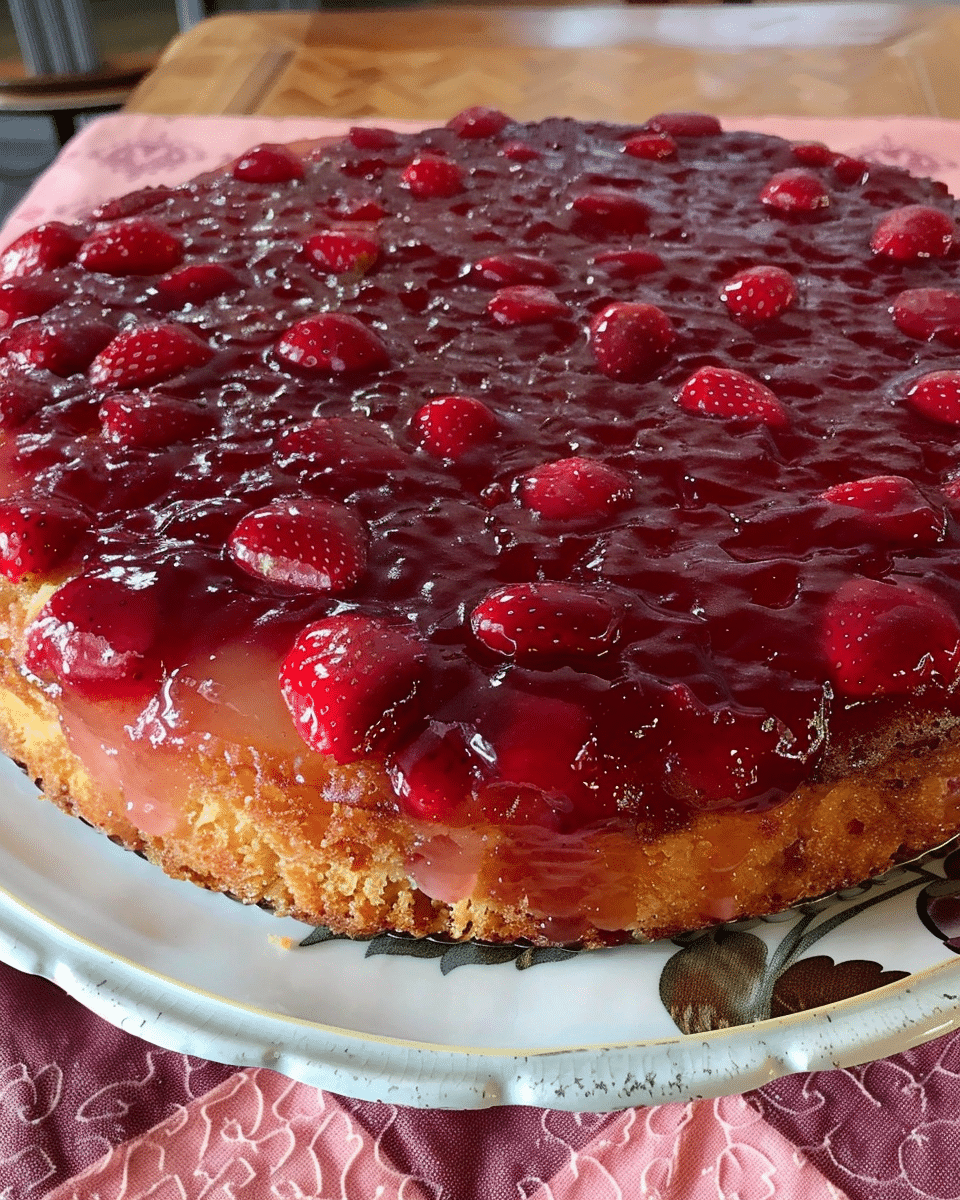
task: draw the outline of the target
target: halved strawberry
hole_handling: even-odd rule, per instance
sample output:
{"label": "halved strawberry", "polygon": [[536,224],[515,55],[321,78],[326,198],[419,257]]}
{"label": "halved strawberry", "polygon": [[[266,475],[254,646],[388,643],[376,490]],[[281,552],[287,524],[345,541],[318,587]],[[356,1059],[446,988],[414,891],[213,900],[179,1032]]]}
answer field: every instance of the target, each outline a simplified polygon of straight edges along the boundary
{"label": "halved strawberry", "polygon": [[174,189],[164,186],[149,186],[106,201],[93,209],[91,215],[96,221],[111,221],[134,216],[156,209],[176,194]]}
{"label": "halved strawberry", "polygon": [[797,296],[796,285],[792,275],[784,269],[775,265],[762,264],[744,269],[733,276],[722,286],[720,297],[734,317],[745,323],[758,323],[776,317],[793,305]]}
{"label": "halved strawberry", "polygon": [[0,283],[0,329],[6,328],[22,318],[39,316],[47,312],[65,298],[67,290],[64,285],[50,278],[35,278],[28,277]]}
{"label": "halved strawberry", "polygon": [[857,698],[914,694],[927,685],[953,686],[960,670],[960,622],[946,602],[923,586],[908,581],[885,581],[856,577],[841,585],[831,598],[825,611],[822,639],[833,682],[842,695]]}
{"label": "halved strawberry", "polygon": [[399,137],[394,131],[384,128],[368,126],[352,126],[348,132],[348,139],[355,148],[363,150],[381,150],[395,148],[399,143]]}
{"label": "halved strawberry", "polygon": [[70,321],[46,321],[26,323],[17,326],[10,335],[6,348],[8,359],[17,366],[45,370],[65,378],[86,370],[96,356],[117,335],[114,327],[99,319],[76,317]]}
{"label": "halved strawberry", "polygon": [[681,408],[688,412],[752,424],[762,423],[775,428],[785,427],[789,422],[787,411],[773,392],[757,379],[737,370],[709,366],[701,368],[684,382],[676,399]]}
{"label": "halved strawberry", "polygon": [[487,311],[497,323],[506,326],[521,326],[561,320],[570,316],[570,310],[567,304],[559,299],[554,292],[545,287],[530,285],[516,285],[499,289],[487,304]]}
{"label": "halved strawberry", "polygon": [[250,149],[233,164],[232,173],[235,178],[258,183],[279,183],[302,179],[305,173],[303,161],[286,146],[281,144],[263,143]]}
{"label": "halved strawberry", "polygon": [[460,395],[450,395],[433,399],[420,408],[414,416],[413,425],[420,444],[430,453],[438,457],[456,460],[477,446],[492,440],[496,435],[498,423],[495,415],[486,404],[472,397]]}
{"label": "halved strawberry", "polygon": [[639,133],[629,138],[624,145],[623,149],[626,154],[633,157],[646,160],[659,160],[675,157],[677,153],[677,143],[673,137],[664,132],[653,131],[646,133]]}
{"label": "halved strawberry", "polygon": [[367,528],[351,510],[340,504],[308,498],[300,500],[279,500],[246,515],[238,523],[229,539],[228,550],[234,561],[247,572],[269,582],[329,594],[339,594],[350,590],[359,580],[366,568],[368,540]]}
{"label": "halved strawberry", "polygon": [[569,205],[580,220],[605,231],[626,234],[644,233],[648,229],[650,211],[648,205],[631,192],[613,188],[594,188],[576,195]]}
{"label": "halved strawberry", "polygon": [[545,463],[529,472],[522,480],[520,493],[523,504],[548,519],[565,520],[593,520],[607,515],[629,501],[633,495],[633,483],[624,472],[599,460],[580,456]]}
{"label": "halved strawberry", "polygon": [[628,248],[629,249],[601,251],[591,259],[591,264],[599,268],[606,274],[616,278],[631,279],[638,278],[664,268],[664,262],[658,254],[647,250]]}
{"label": "halved strawberry", "polygon": [[550,285],[559,281],[560,273],[554,264],[540,257],[527,253],[515,251],[504,251],[480,260],[473,265],[471,272],[471,280],[478,280],[499,287],[523,284]]}
{"label": "halved strawberry", "polygon": [[424,670],[425,649],[412,632],[404,627],[359,613],[347,613],[317,621],[304,629],[281,665],[280,689],[298,730],[309,747],[344,764],[371,753],[373,745],[403,722]]}
{"label": "halved strawberry", "polygon": [[422,153],[411,161],[401,174],[401,185],[409,190],[411,194],[421,199],[442,198],[450,198],[464,190],[464,176],[461,168],[456,162],[436,154]]}
{"label": "halved strawberry", "polygon": [[948,254],[953,244],[955,232],[954,222],[948,214],[939,209],[924,205],[910,205],[890,211],[882,217],[876,226],[869,245],[875,253],[882,254],[896,261],[907,262],[918,259],[943,257]]}
{"label": "halved strawberry", "polygon": [[304,252],[309,261],[324,271],[336,274],[351,272],[364,275],[374,264],[381,253],[378,241],[368,234],[350,230],[328,229],[311,236],[304,244]]}
{"label": "halved strawberry", "polygon": [[541,153],[537,149],[525,142],[519,141],[514,141],[503,144],[498,153],[509,160],[522,163],[533,161],[541,157]]}
{"label": "halved strawberry", "polygon": [[236,290],[242,286],[242,281],[235,271],[219,263],[209,262],[192,264],[175,269],[162,276],[154,286],[157,294],[149,300],[150,308],[165,312],[181,309],[188,304],[200,305],[222,294]]}
{"label": "halved strawberry", "polygon": [[42,576],[66,557],[76,544],[86,522],[78,511],[53,501],[40,502],[31,500],[0,500],[0,571],[6,578],[15,583],[27,576]]}
{"label": "halved strawberry", "polygon": [[721,135],[722,131],[721,123],[714,115],[697,112],[680,111],[676,112],[660,113],[647,120],[645,127],[671,136],[694,137],[705,137]]}
{"label": "halved strawberry", "polygon": [[93,360],[87,373],[91,382],[104,388],[127,389],[147,386],[170,379],[188,370],[206,365],[214,356],[214,350],[185,326],[166,323],[139,325],[119,333]]}
{"label": "halved strawberry", "polygon": [[176,266],[183,259],[184,247],[181,239],[162,224],[149,218],[131,217],[111,224],[92,233],[84,242],[77,255],[77,261],[86,270],[115,276],[160,274]]}
{"label": "halved strawberry", "polygon": [[887,536],[899,540],[930,544],[942,539],[945,531],[945,514],[933,508],[912,481],[900,476],[874,476],[833,485],[822,494],[822,498],[833,504],[849,506],[857,511],[857,518],[863,524]]}
{"label": "halved strawberry", "polygon": [[505,586],[490,592],[470,613],[470,628],[477,640],[495,653],[521,661],[552,655],[599,656],[615,642],[619,627],[620,608],[607,596],[572,584],[545,582],[531,582]]}
{"label": "halved strawberry", "polygon": [[761,190],[759,200],[766,206],[785,213],[798,213],[818,211],[828,207],[831,201],[829,191],[819,177],[801,168],[790,168],[773,175]]}
{"label": "halved strawberry", "polygon": [[648,376],[667,360],[676,338],[672,323],[665,313],[655,306],[642,303],[614,302],[595,315],[590,325],[590,346],[598,366],[604,374],[614,379],[632,382]]}
{"label": "halved strawberry", "polygon": [[924,341],[939,340],[952,347],[960,347],[960,293],[938,288],[916,288],[903,291],[896,297],[890,310],[896,325],[909,336]]}
{"label": "halved strawberry", "polygon": [[907,403],[918,412],[933,420],[947,424],[960,425],[960,370],[948,369],[928,373],[915,380],[906,394]]}
{"label": "halved strawberry", "polygon": [[138,693],[153,688],[159,666],[151,653],[159,630],[161,610],[155,573],[136,569],[115,568],[103,574],[82,575],[68,581],[56,591],[27,629],[25,665],[43,679],[51,676],[85,694],[97,697]]}
{"label": "halved strawberry", "polygon": [[481,139],[493,137],[498,134],[511,122],[511,118],[499,110],[483,106],[473,106],[463,110],[447,122],[446,128],[455,131],[460,138],[469,139]]}
{"label": "halved strawberry", "polygon": [[277,441],[276,458],[281,469],[296,471],[303,477],[313,479],[324,476],[348,489],[360,482],[381,481],[407,465],[408,457],[381,426],[365,417],[320,417],[308,423],[283,431]]}
{"label": "halved strawberry", "polygon": [[389,355],[385,345],[377,333],[353,316],[336,312],[328,312],[299,320],[283,334],[276,344],[275,353],[282,362],[301,371],[324,374],[340,374],[382,369],[389,364]]}
{"label": "halved strawberry", "polygon": [[28,231],[16,238],[0,256],[0,279],[4,280],[43,273],[68,264],[73,261],[83,241],[84,231],[57,221],[51,221]]}
{"label": "halved strawberry", "polygon": [[217,425],[215,414],[183,400],[168,396],[139,393],[127,394],[119,393],[107,397],[102,401],[98,413],[105,437],[112,442],[129,448],[154,449],[190,441],[213,432]]}

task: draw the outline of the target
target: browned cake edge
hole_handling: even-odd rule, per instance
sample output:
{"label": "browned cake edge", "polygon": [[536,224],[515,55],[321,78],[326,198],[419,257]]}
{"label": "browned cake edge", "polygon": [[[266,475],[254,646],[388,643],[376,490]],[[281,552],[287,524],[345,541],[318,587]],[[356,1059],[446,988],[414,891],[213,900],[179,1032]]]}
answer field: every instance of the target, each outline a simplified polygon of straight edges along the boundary
{"label": "browned cake edge", "polygon": [[[627,829],[593,831],[575,841],[533,831],[488,827],[467,835],[480,867],[472,896],[451,904],[429,899],[411,880],[407,864],[427,831],[390,811],[329,801],[333,788],[375,798],[386,786],[380,766],[372,761],[341,768],[331,763],[323,777],[308,784],[296,779],[288,764],[221,741],[210,753],[182,756],[182,817],[174,834],[146,837],[124,815],[122,798],[101,784],[73,753],[61,726],[57,701],[20,668],[24,626],[52,588],[0,588],[0,748],[27,770],[49,799],[160,866],[168,874],[358,938],[388,930],[500,941],[527,938],[541,945],[558,940],[556,921],[574,917],[579,905],[593,918],[580,935],[585,945],[610,943],[609,931],[622,926],[641,938],[655,938],[719,921],[780,911],[797,901],[857,883],[947,839],[960,829],[960,728],[900,721],[871,768],[851,772],[837,781],[802,787],[780,806],[764,813],[717,812],[700,814],[686,827],[648,842]],[[533,861],[550,863],[548,870],[527,869]]]}

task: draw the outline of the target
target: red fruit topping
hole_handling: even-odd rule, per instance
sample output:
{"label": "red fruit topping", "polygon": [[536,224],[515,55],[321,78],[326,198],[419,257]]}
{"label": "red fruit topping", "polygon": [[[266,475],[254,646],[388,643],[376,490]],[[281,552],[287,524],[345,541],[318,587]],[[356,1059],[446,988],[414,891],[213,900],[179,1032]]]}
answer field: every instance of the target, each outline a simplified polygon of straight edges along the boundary
{"label": "red fruit topping", "polygon": [[680,407],[689,412],[754,424],[763,423],[772,427],[782,427],[788,424],[788,413],[771,390],[754,378],[737,370],[714,367],[702,367],[683,384],[677,398]]}
{"label": "red fruit topping", "polygon": [[264,143],[252,148],[235,162],[232,171],[235,178],[258,183],[279,183],[302,179],[306,173],[302,160],[287,147],[283,145]]}
{"label": "red fruit topping", "polygon": [[591,259],[591,264],[600,268],[609,276],[625,279],[633,279],[664,269],[664,263],[660,256],[650,251],[634,249],[602,251]]}
{"label": "red fruit topping", "polygon": [[470,794],[480,770],[480,763],[470,749],[461,726],[433,721],[425,731],[408,746],[391,756],[388,767],[390,778],[399,798],[401,810],[417,820],[448,821]]}
{"label": "red fruit topping", "polygon": [[184,308],[187,304],[200,305],[227,292],[236,290],[243,284],[236,272],[219,263],[199,263],[182,267],[161,277],[155,284],[156,296],[151,298],[151,307],[163,311],[172,311]]}
{"label": "red fruit topping", "polygon": [[270,582],[323,593],[340,594],[352,588],[366,569],[368,538],[366,526],[344,505],[308,499],[276,501],[243,517],[236,526],[228,542],[228,549],[235,562],[247,572]]}
{"label": "red fruit topping", "polygon": [[841,182],[849,185],[854,184],[862,184],[867,179],[870,169],[870,163],[865,160],[845,155],[838,155],[835,159],[833,165],[834,172]]}
{"label": "red fruit topping", "polygon": [[569,307],[547,288],[529,285],[517,285],[499,289],[487,304],[487,310],[496,322],[504,326],[527,325],[564,319],[570,315]]}
{"label": "red fruit topping", "polygon": [[506,251],[484,258],[473,265],[471,276],[498,286],[506,286],[522,284],[549,285],[559,281],[560,273],[553,264],[541,258],[526,253]]}
{"label": "red fruit topping", "polygon": [[530,162],[540,158],[540,152],[526,143],[517,141],[504,144],[499,152],[504,157],[517,162]]}
{"label": "red fruit topping", "polygon": [[[552,697],[515,692],[504,698],[496,728],[491,730],[489,740],[495,754],[493,774],[496,781],[483,788],[479,796],[485,816],[495,821],[522,824],[540,824],[553,829],[583,823],[576,819],[576,809],[581,806],[589,811],[591,800],[577,767],[577,761],[586,749],[592,732],[588,714],[580,705]],[[531,730],[549,731],[549,736],[531,736]]]}
{"label": "red fruit topping", "polygon": [[870,244],[872,249],[897,261],[907,262],[920,258],[943,258],[952,248],[954,237],[954,222],[948,214],[938,209],[924,205],[910,205],[893,210],[882,217],[876,226]]}
{"label": "red fruit topping", "polygon": [[677,144],[673,137],[665,133],[653,132],[634,135],[624,144],[624,152],[633,157],[646,160],[658,160],[673,157],[677,154]]}
{"label": "red fruit topping", "polygon": [[341,765],[369,753],[372,745],[401,720],[404,703],[410,700],[422,676],[425,650],[410,631],[377,618],[356,613],[349,613],[323,619],[304,628],[279,670],[281,690],[299,733],[313,750],[333,757]]}
{"label": "red fruit topping", "polygon": [[946,602],[919,584],[855,578],[841,584],[829,602],[824,616],[823,645],[832,680],[842,695],[859,698],[913,694],[929,683],[949,687],[956,681],[960,659],[960,624]]}
{"label": "red fruit topping", "polygon": [[499,134],[512,119],[499,110],[481,106],[467,107],[447,122],[446,128],[455,131],[460,138],[471,139],[489,138]]}
{"label": "red fruit topping", "polygon": [[492,592],[472,610],[469,625],[475,637],[488,649],[498,654],[520,660],[546,655],[599,655],[608,649],[617,636],[619,624],[619,607],[606,596],[571,584],[543,582],[508,585]]}
{"label": "red fruit topping", "polygon": [[11,334],[6,347],[9,359],[18,366],[47,370],[59,376],[66,377],[84,371],[99,353],[116,335],[116,329],[100,320],[81,319],[70,322],[31,323],[17,326]]}
{"label": "red fruit topping", "polygon": [[362,222],[375,222],[388,215],[388,211],[375,198],[362,196],[342,197],[335,207],[335,214],[339,219],[344,220]]}
{"label": "red fruit topping", "polygon": [[361,126],[353,126],[348,133],[348,139],[355,148],[363,150],[382,150],[394,148],[398,145],[399,141],[398,135],[391,130],[377,127]]}
{"label": "red fruit topping", "polygon": [[907,335],[922,341],[939,340],[952,347],[960,347],[960,293],[938,288],[915,288],[901,292],[895,299],[891,309],[894,322]]}
{"label": "red fruit topping", "polygon": [[119,221],[95,232],[86,239],[78,252],[77,260],[86,270],[117,276],[158,274],[169,270],[182,261],[184,250],[181,240],[163,225],[149,219],[135,217]]}
{"label": "red fruit topping", "polygon": [[425,449],[437,457],[456,460],[477,446],[491,441],[496,434],[498,425],[496,416],[483,402],[471,397],[460,395],[450,395],[431,400],[417,411],[413,421],[418,440]]}
{"label": "red fruit topping", "polygon": [[42,503],[33,500],[0,500],[0,573],[15,584],[28,575],[42,575],[61,562],[73,548],[85,523],[79,513],[52,502]]}
{"label": "red fruit topping", "polygon": [[799,162],[806,166],[827,166],[834,160],[834,154],[827,146],[819,142],[812,141],[794,143],[791,147],[792,154]]}
{"label": "red fruit topping", "polygon": [[276,356],[285,364],[310,373],[337,374],[376,370],[386,367],[389,361],[388,350],[377,333],[353,316],[332,311],[300,320],[282,335],[275,347]]}
{"label": "red fruit topping", "polygon": [[646,127],[655,131],[674,136],[694,137],[715,136],[723,133],[719,120],[714,116],[697,112],[673,112],[657,114],[646,122]]}
{"label": "red fruit topping", "polygon": [[584,220],[607,231],[625,234],[633,234],[647,231],[649,219],[649,208],[645,203],[630,193],[611,188],[596,188],[578,195],[571,202],[572,209]]}
{"label": "red fruit topping", "polygon": [[760,192],[759,198],[762,203],[781,212],[796,213],[817,211],[830,206],[830,195],[822,181],[816,176],[800,168],[793,168],[774,174]]}
{"label": "red fruit topping", "polygon": [[307,424],[284,431],[278,440],[277,461],[283,469],[293,468],[304,471],[308,477],[329,476],[335,482],[353,483],[381,479],[405,467],[407,456],[380,426],[364,417],[318,418]]}
{"label": "red fruit topping", "polygon": [[188,370],[204,366],[214,356],[214,350],[186,327],[172,324],[146,324],[126,330],[115,337],[93,360],[87,374],[92,383],[105,388],[126,389],[147,386],[170,379]]}
{"label": "red fruit topping", "polygon": [[766,713],[722,705],[708,706],[701,703],[685,684],[674,684],[668,690],[664,700],[663,734],[668,738],[663,766],[663,785],[667,794],[687,807],[701,810],[762,804],[771,791],[780,792],[775,783],[784,784],[783,772],[786,765],[788,775],[801,774],[803,766],[785,764],[781,743],[786,731],[781,723],[771,720]]}
{"label": "red fruit topping", "polygon": [[449,198],[464,190],[463,172],[458,164],[446,158],[431,154],[426,153],[416,156],[401,174],[401,183],[415,196],[422,199],[433,198]]}
{"label": "red fruit topping", "polygon": [[617,302],[609,305],[595,315],[590,325],[590,346],[599,369],[606,375],[616,380],[635,381],[648,376],[667,360],[676,337],[671,321],[661,309],[648,304],[624,302]]}
{"label": "red fruit topping", "polygon": [[50,400],[50,394],[46,388],[36,381],[19,378],[11,378],[0,381],[0,429],[18,428]]}
{"label": "red fruit topping", "polygon": [[797,294],[796,286],[792,275],[784,269],[773,265],[758,265],[739,272],[728,280],[723,286],[720,297],[734,317],[746,323],[756,323],[779,316],[795,302]]}
{"label": "red fruit topping", "polygon": [[66,288],[61,284],[48,278],[32,278],[28,277],[0,284],[0,330],[23,318],[42,315],[66,297]]}
{"label": "red fruit topping", "polygon": [[75,228],[53,220],[24,233],[14,240],[0,256],[0,279],[4,280],[43,273],[65,265],[73,261],[83,241],[83,234]]}
{"label": "red fruit topping", "polygon": [[149,659],[160,625],[160,608],[153,572],[118,567],[107,574],[80,576],[66,582],[49,600],[27,630],[25,663],[29,670],[44,678],[51,674],[62,683],[90,695],[111,694],[152,687],[157,668]]}
{"label": "red fruit topping", "polygon": [[527,474],[522,481],[521,496],[523,504],[546,518],[559,520],[594,519],[606,515],[630,500],[633,494],[632,482],[624,472],[599,460],[577,456],[543,464]]}
{"label": "red fruit topping", "polygon": [[143,188],[109,200],[93,209],[91,216],[98,221],[111,221],[134,216],[156,209],[168,200],[177,196],[177,192],[170,187],[159,186]]}
{"label": "red fruit topping", "polygon": [[858,519],[880,533],[898,540],[913,541],[929,544],[942,539],[945,530],[944,514],[933,509],[913,482],[900,476],[875,476],[834,485],[823,493],[821,497],[831,503],[849,506],[857,510]]}
{"label": "red fruit topping", "polygon": [[925,374],[915,381],[906,394],[907,401],[916,411],[933,420],[947,424],[960,425],[960,370],[950,369]]}
{"label": "red fruit topping", "polygon": [[324,271],[336,274],[350,272],[363,274],[371,268],[379,256],[380,248],[377,240],[367,234],[346,230],[331,229],[323,231],[310,237],[304,244],[304,251],[309,260]]}
{"label": "red fruit topping", "polygon": [[130,448],[153,449],[190,441],[213,432],[217,423],[213,414],[174,397],[135,393],[111,395],[105,398],[99,408],[99,416],[105,437],[110,441]]}

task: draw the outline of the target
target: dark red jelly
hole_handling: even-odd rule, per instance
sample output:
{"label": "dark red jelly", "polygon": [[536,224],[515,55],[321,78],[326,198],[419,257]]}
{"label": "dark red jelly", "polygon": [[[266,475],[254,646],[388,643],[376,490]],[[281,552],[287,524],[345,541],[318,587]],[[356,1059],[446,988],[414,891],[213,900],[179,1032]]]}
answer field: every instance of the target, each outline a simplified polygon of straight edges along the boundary
{"label": "dark red jelly", "polygon": [[11,283],[1,374],[8,435],[0,466],[11,538],[41,540],[43,510],[70,514],[70,540],[41,562],[76,577],[46,607],[29,635],[30,668],[89,720],[90,703],[115,702],[131,738],[159,750],[213,726],[280,752],[380,761],[396,792],[393,809],[449,827],[487,821],[560,833],[612,821],[656,833],[703,809],[768,807],[819,770],[837,722],[869,724],[876,704],[950,706],[960,674],[960,538],[956,521],[960,380],[955,343],[938,315],[959,305],[956,205],[940,187],[880,165],[838,174],[831,155],[688,116],[644,129],[554,120],[531,126],[474,114],[471,124],[410,135],[367,131],[309,155],[300,170],[238,170],[149,196],[149,217],[118,204],[78,227],[37,234],[1,260]]}

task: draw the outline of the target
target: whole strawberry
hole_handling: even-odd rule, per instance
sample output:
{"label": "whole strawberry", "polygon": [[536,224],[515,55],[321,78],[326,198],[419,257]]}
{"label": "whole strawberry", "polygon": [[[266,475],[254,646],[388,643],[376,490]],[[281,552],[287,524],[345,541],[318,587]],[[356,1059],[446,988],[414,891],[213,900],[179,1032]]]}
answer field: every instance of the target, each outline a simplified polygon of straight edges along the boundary
{"label": "whole strawberry", "polygon": [[757,324],[777,317],[793,305],[797,297],[796,284],[791,274],[782,267],[763,264],[747,268],[732,276],[722,287],[720,298],[734,317],[745,324]]}
{"label": "whole strawberry", "polygon": [[28,576],[43,576],[67,557],[78,541],[85,524],[81,513],[54,501],[45,502],[11,499],[0,501],[0,572],[14,584]]}
{"label": "whole strawberry", "polygon": [[321,270],[335,274],[353,273],[364,274],[375,264],[380,254],[379,242],[369,234],[353,230],[329,229],[311,236],[304,244],[304,253],[310,262]]}
{"label": "whole strawberry", "polygon": [[185,326],[166,323],[139,325],[118,334],[91,362],[88,373],[91,382],[101,387],[122,390],[147,386],[168,380],[186,371],[206,365],[214,356],[214,350]]}
{"label": "whole strawberry", "polygon": [[187,304],[200,305],[225,293],[237,290],[243,283],[235,271],[219,263],[210,262],[192,264],[176,268],[160,278],[155,285],[156,294],[148,302],[151,308],[164,312],[168,312],[184,308]]}
{"label": "whole strawberry", "polygon": [[279,183],[302,179],[305,173],[303,161],[287,147],[281,144],[263,143],[252,148],[240,157],[233,165],[232,172],[235,178],[258,183]]}
{"label": "whole strawberry", "polygon": [[955,233],[954,223],[950,216],[941,210],[925,205],[909,205],[889,212],[882,217],[875,228],[870,244],[873,251],[898,262],[910,262],[918,259],[943,257],[948,254],[953,244]]}
{"label": "whole strawberry", "polygon": [[938,340],[951,347],[960,348],[960,292],[937,288],[918,288],[904,290],[896,297],[891,308],[892,317],[898,328],[909,336],[922,341]]}
{"label": "whole strawberry", "polygon": [[419,199],[450,198],[464,190],[464,176],[461,168],[455,161],[433,154],[423,153],[412,160],[402,173],[400,183]]}
{"label": "whole strawberry", "polygon": [[791,168],[773,175],[761,190],[759,200],[767,207],[786,214],[801,214],[815,212],[829,207],[831,200],[830,193],[820,178],[812,173],[801,168]]}
{"label": "whole strawberry", "polygon": [[907,403],[916,411],[929,419],[949,425],[960,425],[960,369],[947,369],[928,373],[915,380],[906,394]]}
{"label": "whole strawberry", "polygon": [[298,425],[283,431],[277,440],[276,461],[283,470],[295,473],[305,480],[324,479],[347,490],[358,484],[384,480],[407,465],[408,456],[381,426],[366,417],[319,417],[303,425]]}
{"label": "whole strawberry", "polygon": [[463,110],[448,121],[446,127],[456,132],[461,139],[484,139],[493,137],[500,133],[512,120],[499,110],[483,106],[473,106]]}
{"label": "whole strawberry", "polygon": [[0,279],[5,280],[43,273],[68,264],[73,261],[83,241],[83,233],[78,229],[53,220],[24,233],[14,240],[0,256]]}
{"label": "whole strawberry", "polygon": [[522,480],[520,493],[523,505],[548,519],[566,521],[584,520],[591,522],[608,515],[629,501],[633,494],[633,483],[624,472],[599,460],[580,456],[545,463],[529,472]]}
{"label": "whole strawberry", "polygon": [[279,500],[244,516],[238,523],[228,541],[229,554],[243,570],[270,583],[330,594],[346,593],[356,584],[366,569],[368,538],[366,527],[351,510],[340,504],[307,498],[300,500]]}
{"label": "whole strawberry", "polygon": [[298,731],[310,748],[344,765],[369,754],[373,745],[403,722],[424,671],[425,648],[407,628],[362,613],[347,613],[317,621],[304,629],[280,666],[280,689]]}
{"label": "whole strawberry", "polygon": [[119,393],[107,397],[102,401],[98,413],[104,435],[110,442],[130,448],[156,449],[182,442],[187,442],[212,433],[218,424],[213,413],[188,402],[173,397],[140,393]]}
{"label": "whole strawberry", "polygon": [[522,326],[562,320],[570,316],[570,308],[546,287],[530,285],[515,285],[499,289],[487,304],[487,311],[498,324],[505,326]]}
{"label": "whole strawberry", "polygon": [[628,302],[616,302],[607,306],[593,317],[589,332],[591,350],[599,368],[605,375],[617,380],[631,382],[647,377],[666,362],[676,339],[676,335],[671,321],[661,309],[649,304]]}
{"label": "whole strawberry", "polygon": [[115,337],[116,331],[113,326],[97,318],[75,317],[70,321],[49,320],[19,324],[11,333],[6,348],[9,361],[20,368],[45,370],[62,377],[68,377],[86,370],[96,356]]}
{"label": "whole strawberry", "polygon": [[489,593],[470,613],[470,629],[481,644],[495,653],[521,661],[552,655],[600,655],[612,645],[618,633],[620,613],[618,607],[607,595],[571,584],[546,582],[532,582],[506,586]]}
{"label": "whole strawberry", "polygon": [[414,429],[421,445],[436,457],[457,460],[477,446],[491,441],[496,435],[498,423],[495,415],[486,404],[472,397],[459,395],[450,395],[433,399],[419,409],[413,420]]}
{"label": "whole strawberry", "polygon": [[835,485],[825,491],[821,498],[832,504],[841,505],[853,509],[859,522],[863,525],[892,539],[923,544],[932,544],[942,539],[945,532],[945,518],[943,512],[934,509],[912,481],[900,476],[872,476]]}
{"label": "whole strawberry", "polygon": [[27,278],[17,279],[0,284],[0,329],[6,328],[19,320],[44,314],[64,299],[67,293],[66,286],[49,278]]}

